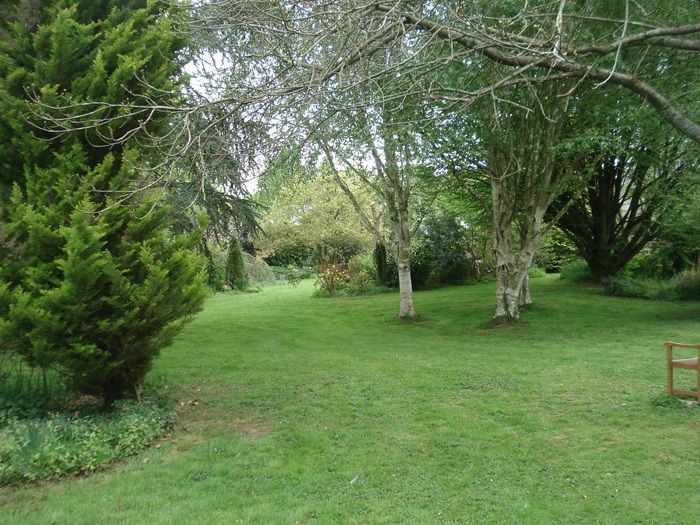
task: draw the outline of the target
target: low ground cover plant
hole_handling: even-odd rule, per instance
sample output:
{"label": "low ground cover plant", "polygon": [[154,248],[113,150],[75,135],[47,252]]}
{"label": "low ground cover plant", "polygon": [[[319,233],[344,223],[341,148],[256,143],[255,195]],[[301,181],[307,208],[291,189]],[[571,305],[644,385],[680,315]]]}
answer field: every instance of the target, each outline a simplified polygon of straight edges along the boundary
{"label": "low ground cover plant", "polygon": [[677,274],[669,279],[662,280],[648,279],[641,279],[623,276],[619,277],[609,277],[602,280],[604,294],[615,296],[664,300],[700,300],[700,271],[694,270],[687,270]]}
{"label": "low ground cover plant", "polygon": [[110,411],[104,411],[101,398],[87,395],[79,396],[66,385],[56,373],[40,372],[29,369],[7,354],[0,362],[0,485],[13,484],[48,479],[55,479],[72,474],[87,474],[106,467],[110,463],[135,454],[147,447],[171,428],[174,422],[174,412],[156,386],[152,382],[142,403],[132,400],[116,401]]}
{"label": "low ground cover plant", "polygon": [[113,410],[107,413],[97,412],[85,415],[65,413],[54,413],[46,417],[27,419],[0,416],[0,485],[59,478],[68,475],[94,472],[112,462],[135,454],[147,447],[171,428],[174,422],[174,412],[165,407],[150,403],[140,403],[130,400],[116,402]]}

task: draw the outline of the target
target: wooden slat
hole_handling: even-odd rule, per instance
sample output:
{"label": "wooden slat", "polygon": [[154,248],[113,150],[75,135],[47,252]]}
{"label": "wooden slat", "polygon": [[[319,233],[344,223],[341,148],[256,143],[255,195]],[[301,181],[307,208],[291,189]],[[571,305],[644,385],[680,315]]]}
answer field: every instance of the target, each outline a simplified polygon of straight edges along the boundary
{"label": "wooden slat", "polygon": [[[695,397],[700,404],[700,344],[695,344],[677,343],[669,341],[665,343],[667,358],[667,387],[669,394],[677,394]],[[697,391],[679,390],[674,388],[673,368],[691,369],[696,371]],[[673,359],[673,347],[684,348],[688,348],[699,349],[698,358]]]}
{"label": "wooden slat", "polygon": [[681,343],[671,342],[669,341],[664,344],[668,347],[690,348],[700,349],[700,344],[691,344]]}
{"label": "wooden slat", "polygon": [[679,368],[694,369],[698,368],[698,364],[699,362],[698,358],[689,358],[687,359],[678,359],[671,361],[671,365],[675,368]]}

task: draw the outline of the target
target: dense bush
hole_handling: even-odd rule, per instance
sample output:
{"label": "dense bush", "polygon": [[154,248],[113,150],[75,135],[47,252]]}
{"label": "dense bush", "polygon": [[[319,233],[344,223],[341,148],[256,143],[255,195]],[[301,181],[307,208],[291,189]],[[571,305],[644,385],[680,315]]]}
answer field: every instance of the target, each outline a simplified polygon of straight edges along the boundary
{"label": "dense bush", "polygon": [[295,287],[305,278],[303,271],[297,267],[292,265],[290,265],[286,268],[286,272],[284,274],[288,283]]}
{"label": "dense bush", "polygon": [[647,294],[652,293],[649,285],[645,286],[642,282],[633,280],[623,277],[610,276],[602,279],[603,290],[606,295],[640,298],[647,297]]}
{"label": "dense bush", "polygon": [[335,295],[346,286],[349,280],[349,276],[346,270],[345,271],[340,263],[330,264],[323,264],[319,267],[315,285],[322,292],[331,295]]}
{"label": "dense bush", "polygon": [[388,283],[388,269],[387,252],[383,243],[377,243],[373,251],[373,258],[377,284],[385,287]]}
{"label": "dense bush", "polygon": [[[428,284],[433,271],[434,255],[426,242],[418,241],[413,243],[410,260],[411,264],[411,278],[413,290],[417,290],[424,289]],[[387,285],[395,288],[399,288],[398,267],[394,255],[390,253],[387,263]]]}
{"label": "dense bush", "polygon": [[663,298],[674,300],[675,299],[700,300],[700,269],[688,270],[681,272],[673,277],[668,282],[668,287]]}
{"label": "dense bush", "polygon": [[376,258],[365,255],[359,255],[352,258],[348,264],[348,292],[352,295],[367,295],[373,287],[375,287],[378,280],[375,265]]}
{"label": "dense bush", "polygon": [[473,262],[468,255],[468,248],[469,242],[466,229],[459,218],[451,214],[443,213],[426,218],[424,225],[425,229],[423,241],[428,247],[431,260],[429,275],[425,282],[429,281],[438,284],[459,284],[464,283],[466,279],[475,277],[475,270]]}
{"label": "dense bush", "polygon": [[272,267],[285,268],[291,265],[291,266],[302,267],[310,264],[313,259],[312,255],[313,251],[312,248],[304,245],[294,245],[296,246],[277,248],[272,255],[267,256],[264,260]]}
{"label": "dense bush", "polygon": [[590,282],[592,278],[590,270],[586,262],[580,259],[577,259],[562,266],[560,272],[560,276],[562,280],[573,283]]}
{"label": "dense bush", "polygon": [[269,266],[274,275],[275,279],[279,279],[281,274],[287,277],[291,273],[297,274],[301,280],[310,278],[315,276],[315,272],[312,267],[307,266],[302,266],[290,265],[286,266]]}
{"label": "dense bush", "polygon": [[[435,254],[427,242],[417,242],[412,246],[411,255],[411,276],[413,289],[417,290],[424,289],[430,281],[433,272],[435,260]],[[397,276],[397,286],[398,284],[398,274]]]}
{"label": "dense bush", "polygon": [[345,265],[340,263],[323,264],[319,268],[316,280],[316,289],[313,297],[350,296],[368,295],[396,291],[391,288],[377,284],[376,271],[373,255],[365,254],[352,257]]}
{"label": "dense bush", "polygon": [[85,416],[59,414],[40,419],[26,420],[0,416],[0,484],[6,484],[44,479],[55,479],[69,474],[93,472],[111,462],[135,454],[151,444],[174,424],[174,415],[172,411],[156,405],[142,404],[130,401],[116,403],[113,411]]}
{"label": "dense bush", "polygon": [[633,257],[618,274],[633,279],[643,279],[666,280],[670,279],[685,270],[691,270],[696,260],[684,256],[682,252],[678,251],[662,242],[656,242],[651,245],[650,249]]}
{"label": "dense bush", "polygon": [[[422,232],[416,235],[412,243],[411,256],[411,273],[413,290],[423,289],[432,284],[461,284],[469,280],[476,280],[480,279],[480,273],[471,254],[468,230],[456,216],[445,213],[426,218]],[[387,274],[386,285],[398,288],[398,271],[393,252],[387,258]]]}
{"label": "dense bush", "polygon": [[641,279],[634,279],[626,277],[610,277],[603,279],[604,293],[616,296],[652,299],[675,300],[700,300],[700,270],[687,270],[678,274],[667,280]]}
{"label": "dense bush", "polygon": [[528,276],[530,279],[539,278],[546,276],[546,272],[544,269],[536,267],[531,267],[528,271]]}
{"label": "dense bush", "polygon": [[576,248],[563,232],[557,228],[553,228],[549,233],[542,238],[535,259],[535,264],[548,272],[561,272],[563,267],[577,259],[578,257]]}

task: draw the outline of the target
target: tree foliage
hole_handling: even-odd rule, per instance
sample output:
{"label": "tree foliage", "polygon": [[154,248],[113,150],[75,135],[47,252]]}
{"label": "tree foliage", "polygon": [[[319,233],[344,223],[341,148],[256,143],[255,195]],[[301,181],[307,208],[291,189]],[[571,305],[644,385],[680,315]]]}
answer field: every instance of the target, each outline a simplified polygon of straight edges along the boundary
{"label": "tree foliage", "polygon": [[107,404],[121,396],[136,392],[154,357],[200,307],[204,295],[202,261],[193,252],[199,232],[173,237],[168,229],[168,209],[153,201],[154,194],[131,192],[140,179],[132,166],[138,162],[151,162],[128,143],[108,146],[106,136],[162,132],[168,122],[154,117],[148,124],[115,113],[108,128],[83,130],[55,138],[43,133],[32,118],[38,102],[29,100],[30,95],[40,96],[42,103],[62,104],[89,99],[119,103],[139,93],[161,100],[174,85],[179,67],[174,57],[181,46],[160,5],[152,0],[83,2],[25,0],[12,3],[3,22],[0,43],[0,157],[3,193],[0,241],[0,339],[7,348],[25,358],[31,365],[59,369],[79,391],[102,394]]}
{"label": "tree foliage", "polygon": [[[315,246],[325,246],[333,248],[339,252],[343,259],[347,259],[356,254],[369,249],[372,245],[372,239],[369,233],[363,229],[356,212],[334,180],[327,175],[321,174],[312,178],[294,178],[285,182],[285,186],[279,186],[267,212],[262,216],[261,225],[262,232],[258,237],[255,244],[260,254],[270,263],[284,266],[288,264],[305,265],[312,265]],[[370,205],[372,197],[350,178],[347,183],[355,189],[358,197],[363,203]]]}
{"label": "tree foliage", "polygon": [[585,183],[585,190],[576,194],[566,193],[555,202],[550,217],[562,210],[558,224],[577,248],[579,255],[587,261],[593,277],[599,279],[617,274],[631,259],[661,234],[660,224],[678,202],[674,197],[692,190],[691,180],[697,177],[697,159],[698,147],[683,137],[667,134],[647,108],[634,106],[634,99],[625,93],[598,93],[591,91],[584,97],[576,97],[569,118],[570,125],[578,132],[569,149],[569,156],[579,159],[567,168],[578,173]]}

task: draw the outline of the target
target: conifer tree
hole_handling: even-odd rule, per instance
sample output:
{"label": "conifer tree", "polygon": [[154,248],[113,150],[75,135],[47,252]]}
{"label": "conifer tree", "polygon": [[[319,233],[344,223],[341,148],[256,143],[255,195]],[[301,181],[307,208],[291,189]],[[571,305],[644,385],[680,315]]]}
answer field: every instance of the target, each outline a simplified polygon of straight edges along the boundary
{"label": "conifer tree", "polygon": [[230,241],[228,252],[226,268],[226,283],[231,287],[243,291],[248,287],[248,280],[244,262],[242,250],[239,242],[236,237],[232,237]]}
{"label": "conifer tree", "polygon": [[382,286],[388,286],[389,278],[388,273],[388,265],[386,249],[383,243],[376,243],[373,253],[373,257],[376,270],[377,279],[377,283]]}
{"label": "conifer tree", "polygon": [[[58,138],[43,136],[31,120],[31,93],[39,95],[44,103],[58,105],[86,100],[125,101],[139,92],[157,99],[170,96],[180,67],[174,59],[181,46],[159,4],[150,0],[118,1],[20,0],[5,8],[0,29],[0,270],[0,339],[5,347],[23,357],[31,365],[58,369],[79,391],[103,395],[106,404],[137,389],[159,350],[170,343],[185,321],[199,309],[203,298],[203,261],[195,254],[196,234],[173,237],[168,228],[167,209],[154,203],[151,195],[141,192],[126,199],[137,180],[132,163],[149,161],[129,145],[108,147],[99,133],[122,134],[140,126],[138,120],[124,116],[105,129],[71,133]],[[153,120],[146,131],[158,134],[168,122]]]}

